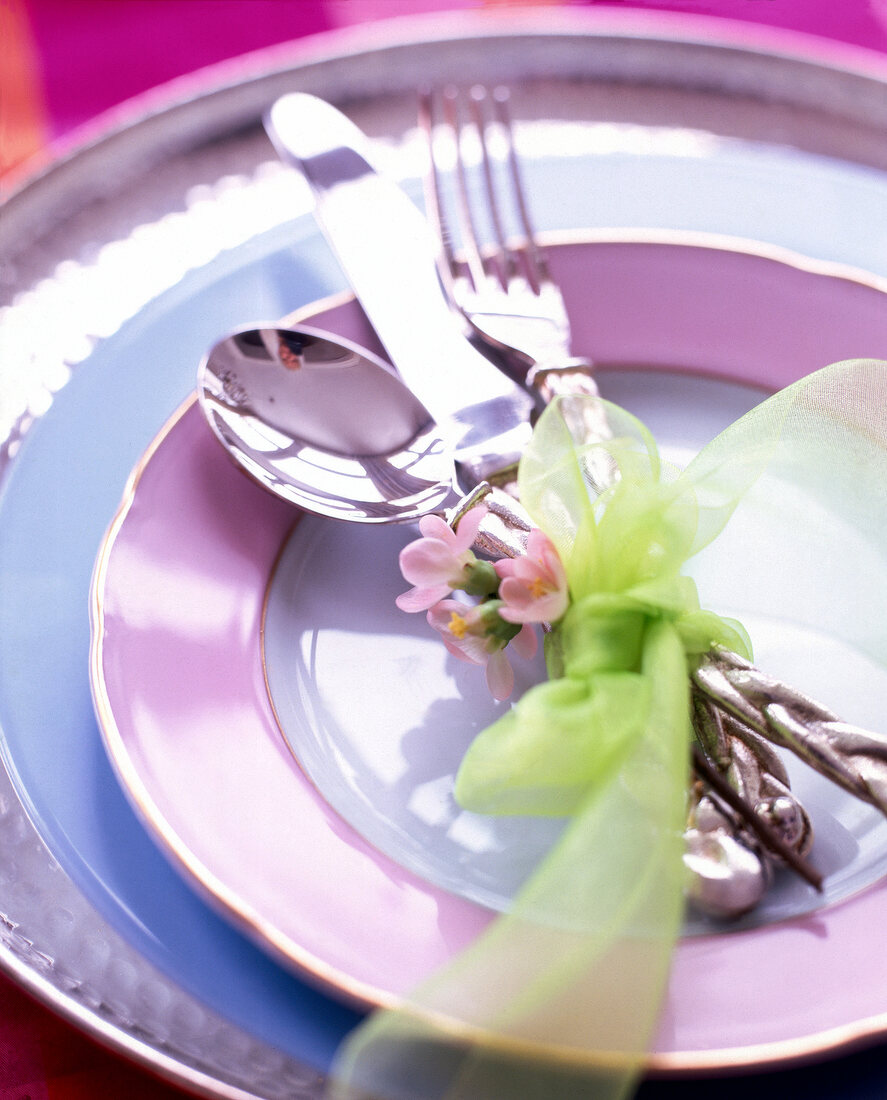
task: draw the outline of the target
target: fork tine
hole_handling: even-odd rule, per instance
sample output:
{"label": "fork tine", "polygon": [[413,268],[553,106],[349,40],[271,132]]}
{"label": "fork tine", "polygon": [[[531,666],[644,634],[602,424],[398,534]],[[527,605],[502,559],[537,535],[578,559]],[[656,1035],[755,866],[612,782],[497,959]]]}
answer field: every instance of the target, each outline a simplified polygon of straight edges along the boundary
{"label": "fork tine", "polygon": [[550,280],[546,257],[538,242],[530,217],[515,147],[514,134],[509,105],[510,93],[507,87],[500,86],[495,89],[492,96],[494,113],[502,129],[506,144],[506,159],[515,207],[518,214],[526,243],[525,256],[529,278],[537,293],[543,283]]}
{"label": "fork tine", "polygon": [[443,94],[443,111],[445,122],[453,138],[455,150],[455,170],[457,197],[457,216],[465,259],[470,275],[476,290],[483,286],[488,273],[481,250],[469,195],[466,166],[462,148],[462,129],[459,105],[459,94],[457,89],[450,87]]}
{"label": "fork tine", "polygon": [[[425,181],[426,201],[429,217],[436,223],[441,250],[440,265],[451,290],[465,267],[475,290],[480,291],[488,279],[493,277],[506,292],[510,282],[522,271],[533,292],[538,294],[542,285],[550,279],[544,254],[537,241],[525,199],[515,146],[512,122],[508,108],[509,90],[499,86],[491,93],[483,85],[475,85],[469,92],[470,122],[477,135],[489,224],[493,239],[489,246],[482,249],[468,184],[469,172],[463,147],[463,137],[469,127],[464,126],[462,99],[456,86],[448,86],[436,101],[431,89],[423,89],[419,96],[419,124],[426,138],[430,164]],[[441,128],[452,143],[455,185],[455,218],[461,240],[461,257],[457,257],[449,222],[443,184],[438,138]],[[518,249],[509,244],[502,213],[504,207],[495,162],[503,161],[510,185],[510,197],[525,244]],[[490,130],[494,127],[500,131],[504,144],[504,157],[493,156]]]}
{"label": "fork tine", "polygon": [[489,99],[487,89],[479,84],[471,88],[470,99],[473,120],[480,141],[481,157],[481,167],[484,181],[488,211],[497,249],[496,257],[501,268],[499,274],[503,289],[507,289],[508,281],[516,275],[519,267],[518,257],[509,246],[501,215],[492,157],[487,133],[488,123],[485,109]]}
{"label": "fork tine", "polygon": [[419,94],[418,115],[419,126],[425,137],[429,163],[424,180],[424,190],[428,217],[435,227],[439,246],[438,266],[447,286],[448,293],[453,297],[453,280],[457,277],[458,269],[450,227],[446,216],[440,170],[435,150],[434,131],[435,127],[434,108],[434,99],[430,89],[422,89]]}
{"label": "fork tine", "polygon": [[[429,160],[429,168],[425,176],[424,186],[428,216],[436,226],[440,249],[439,260],[451,298],[456,299],[454,283],[462,276],[465,267],[476,290],[482,286],[488,274],[481,251],[468,197],[467,176],[461,148],[461,129],[458,108],[458,92],[451,87],[436,97],[430,89],[420,89],[418,116],[419,125],[425,137]],[[457,256],[447,211],[453,204],[446,201],[439,145],[441,128],[451,143],[457,194],[455,206],[456,221],[462,239],[463,257]]]}

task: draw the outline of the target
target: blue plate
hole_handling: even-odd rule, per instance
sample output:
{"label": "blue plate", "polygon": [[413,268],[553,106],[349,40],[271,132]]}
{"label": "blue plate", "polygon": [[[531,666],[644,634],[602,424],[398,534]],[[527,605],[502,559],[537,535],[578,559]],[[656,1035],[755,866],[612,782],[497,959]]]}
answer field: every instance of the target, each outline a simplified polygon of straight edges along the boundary
{"label": "blue plate", "polygon": [[[133,813],[106,759],[92,709],[88,678],[88,592],[94,557],[122,494],[129,473],[163,423],[192,390],[198,360],[214,341],[233,327],[281,316],[298,306],[344,288],[341,274],[308,219],[275,228],[197,268],[95,347],[26,436],[0,494],[0,713],[3,758],[38,830],[61,865],[105,919],[154,964],[213,1009],[263,1040],[319,1068],[325,1068],[336,1046],[359,1018],[284,971],[217,916],[168,865]],[[887,208],[887,181],[867,168],[753,144],[688,139],[685,149],[663,153],[622,150],[532,162],[527,173],[539,224],[550,229],[629,225],[695,229],[767,240],[822,258],[840,260],[876,271],[887,270],[887,252],[870,231]]]}

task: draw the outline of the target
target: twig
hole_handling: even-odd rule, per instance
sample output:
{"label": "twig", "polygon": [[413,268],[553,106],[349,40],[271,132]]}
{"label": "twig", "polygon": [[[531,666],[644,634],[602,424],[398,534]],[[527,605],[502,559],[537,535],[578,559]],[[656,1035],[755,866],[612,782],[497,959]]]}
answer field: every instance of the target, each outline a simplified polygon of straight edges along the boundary
{"label": "twig", "polygon": [[784,841],[737,793],[717,770],[711,765],[699,745],[693,745],[693,763],[698,773],[723,801],[735,812],[766,847],[777,854],[784,862],[818,891],[822,893],[822,876],[811,867],[809,863]]}

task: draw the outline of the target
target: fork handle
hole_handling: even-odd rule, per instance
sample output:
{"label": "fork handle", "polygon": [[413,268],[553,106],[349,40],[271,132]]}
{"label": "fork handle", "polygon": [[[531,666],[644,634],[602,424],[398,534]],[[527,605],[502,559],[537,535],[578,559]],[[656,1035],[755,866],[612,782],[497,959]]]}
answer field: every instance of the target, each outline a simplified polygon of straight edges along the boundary
{"label": "fork handle", "polygon": [[547,405],[554,397],[564,394],[583,394],[591,396],[599,396],[599,390],[593,376],[593,362],[583,357],[572,357],[553,365],[545,365],[539,364],[530,369],[527,375],[527,384],[538,391]]}

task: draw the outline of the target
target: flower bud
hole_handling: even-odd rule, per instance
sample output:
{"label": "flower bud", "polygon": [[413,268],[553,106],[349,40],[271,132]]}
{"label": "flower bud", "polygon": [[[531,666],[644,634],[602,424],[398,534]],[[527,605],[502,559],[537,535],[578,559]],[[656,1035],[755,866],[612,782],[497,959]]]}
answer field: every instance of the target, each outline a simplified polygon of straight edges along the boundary
{"label": "flower bud", "polygon": [[484,636],[495,640],[504,646],[519,633],[522,624],[513,624],[502,619],[499,612],[504,605],[501,600],[491,599],[479,605],[477,609],[479,619],[483,627]]}
{"label": "flower bud", "polygon": [[463,569],[463,581],[457,586],[470,595],[482,598],[495,594],[498,590],[500,580],[493,563],[488,561],[475,559],[465,565]]}

